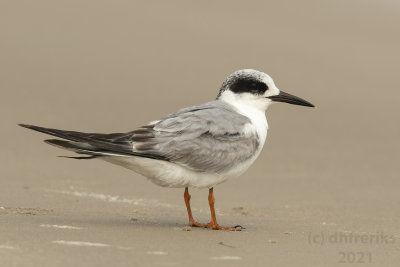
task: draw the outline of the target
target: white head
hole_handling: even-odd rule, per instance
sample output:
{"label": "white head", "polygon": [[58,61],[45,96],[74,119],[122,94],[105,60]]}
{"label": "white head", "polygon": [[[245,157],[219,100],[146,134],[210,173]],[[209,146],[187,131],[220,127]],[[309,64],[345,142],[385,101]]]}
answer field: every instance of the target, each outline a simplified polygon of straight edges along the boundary
{"label": "white head", "polygon": [[265,112],[270,104],[273,102],[284,102],[292,104],[313,107],[315,106],[302,99],[279,90],[270,76],[265,73],[251,69],[242,69],[244,70],[239,70],[229,75],[222,85],[216,99],[230,103],[235,103],[243,105],[247,105]]}

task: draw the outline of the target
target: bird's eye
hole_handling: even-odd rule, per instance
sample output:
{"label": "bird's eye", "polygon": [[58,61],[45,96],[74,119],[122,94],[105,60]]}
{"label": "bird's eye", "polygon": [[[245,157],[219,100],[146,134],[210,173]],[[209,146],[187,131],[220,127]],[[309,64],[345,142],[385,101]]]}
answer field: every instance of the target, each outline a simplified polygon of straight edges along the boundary
{"label": "bird's eye", "polygon": [[263,83],[259,83],[253,82],[250,85],[250,86],[252,89],[253,90],[265,90],[265,91],[269,89],[268,87],[269,86]]}

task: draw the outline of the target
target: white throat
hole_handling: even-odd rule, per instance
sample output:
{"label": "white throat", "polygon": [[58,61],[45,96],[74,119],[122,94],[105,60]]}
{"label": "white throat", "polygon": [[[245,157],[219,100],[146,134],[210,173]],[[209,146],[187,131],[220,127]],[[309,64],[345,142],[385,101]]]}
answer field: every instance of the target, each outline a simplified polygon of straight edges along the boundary
{"label": "white throat", "polygon": [[254,116],[260,116],[265,118],[265,113],[268,107],[271,103],[271,100],[263,97],[257,97],[249,93],[236,94],[229,90],[225,90],[219,97],[218,100],[225,102],[237,108],[240,114],[244,115],[250,119]]}
{"label": "white throat", "polygon": [[261,98],[257,98],[253,95],[246,93],[240,94],[236,94],[231,91],[227,90],[220,95],[219,100],[225,102],[235,107],[238,112],[243,115],[250,119],[252,125],[249,125],[249,130],[254,131],[258,135],[260,143],[260,151],[263,146],[267,135],[268,125],[265,113],[268,107],[271,102],[269,99]]}

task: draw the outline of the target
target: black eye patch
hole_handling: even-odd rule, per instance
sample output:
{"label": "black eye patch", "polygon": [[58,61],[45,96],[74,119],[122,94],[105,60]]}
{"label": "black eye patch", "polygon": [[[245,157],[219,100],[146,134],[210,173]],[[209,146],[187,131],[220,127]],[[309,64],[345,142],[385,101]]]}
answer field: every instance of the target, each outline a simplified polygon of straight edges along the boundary
{"label": "black eye patch", "polygon": [[234,81],[229,87],[232,92],[237,93],[249,93],[261,95],[265,93],[268,89],[268,86],[264,83],[260,81],[256,80],[252,78],[242,78]]}

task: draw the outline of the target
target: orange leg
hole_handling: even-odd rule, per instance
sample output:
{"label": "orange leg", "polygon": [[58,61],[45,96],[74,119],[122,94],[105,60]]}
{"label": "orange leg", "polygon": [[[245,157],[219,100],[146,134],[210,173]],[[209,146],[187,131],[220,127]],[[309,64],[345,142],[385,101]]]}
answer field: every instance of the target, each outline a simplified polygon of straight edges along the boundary
{"label": "orange leg", "polygon": [[201,223],[196,222],[193,217],[190,205],[190,201],[191,197],[188,191],[188,190],[187,186],[185,189],[184,196],[185,204],[186,204],[189,221],[189,224],[193,227],[200,227],[211,228],[214,230],[218,230],[239,231],[243,229],[245,229],[239,225],[238,225],[234,227],[226,227],[218,225],[216,218],[215,210],[214,205],[215,201],[213,193],[213,188],[209,189],[209,195],[208,197],[211,214],[211,222],[207,224]]}
{"label": "orange leg", "polygon": [[195,221],[192,215],[190,204],[190,201],[191,197],[188,191],[188,190],[187,186],[185,189],[184,196],[185,204],[186,204],[189,221],[189,224],[194,227],[206,227],[206,224],[199,223]]}
{"label": "orange leg", "polygon": [[216,218],[215,210],[214,206],[215,200],[213,193],[213,188],[210,188],[209,191],[209,195],[208,197],[211,214],[211,222],[205,226],[214,230],[222,230],[235,231],[239,231],[244,228],[239,225],[238,225],[234,227],[227,227],[218,225]]}

